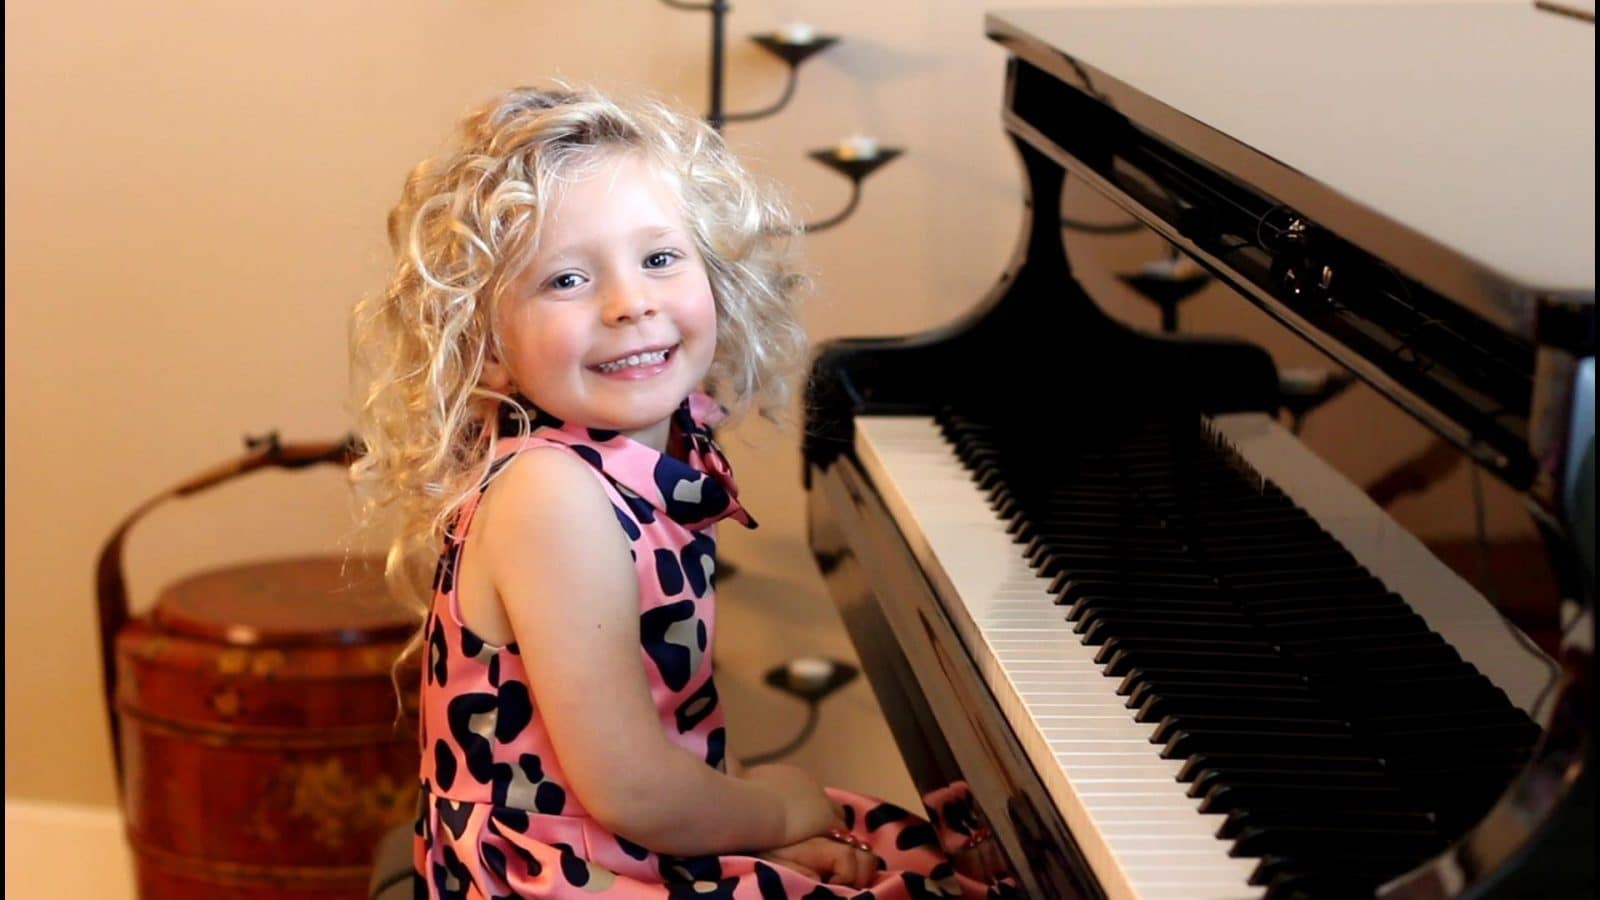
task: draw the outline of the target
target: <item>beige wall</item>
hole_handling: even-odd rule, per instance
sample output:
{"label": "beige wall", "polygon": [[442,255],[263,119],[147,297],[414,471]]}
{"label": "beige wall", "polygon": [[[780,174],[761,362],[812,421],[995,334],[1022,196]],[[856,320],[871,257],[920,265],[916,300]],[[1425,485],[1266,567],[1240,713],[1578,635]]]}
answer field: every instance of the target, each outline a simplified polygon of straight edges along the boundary
{"label": "beige wall", "polygon": [[[344,325],[348,304],[384,279],[383,217],[409,165],[435,148],[462,109],[506,85],[557,75],[619,89],[644,87],[703,105],[706,18],[649,0],[335,3],[20,1],[6,4],[6,796],[102,804],[113,800],[93,628],[92,565],[98,546],[120,517],[157,489],[238,452],[242,435],[277,428],[292,441],[335,437],[346,429]],[[735,37],[802,17],[846,40],[807,66],[794,104],[779,118],[729,128],[729,138],[757,170],[788,183],[810,219],[831,214],[846,198],[846,183],[802,153],[861,129],[909,152],[868,182],[862,209],[845,225],[810,242],[821,291],[806,315],[813,336],[912,332],[970,307],[998,276],[1015,238],[1020,205],[1018,171],[998,123],[1002,52],[983,38],[979,0],[741,0],[730,22]],[[147,605],[158,586],[208,565],[289,552],[323,552],[347,538],[351,521],[337,472],[265,475],[158,512],[136,531],[128,549],[135,604]],[[761,532],[730,538],[730,552],[804,554],[795,436],[752,425],[730,436]],[[1419,428],[1358,390],[1311,421],[1305,439],[1359,482],[1425,443]],[[1316,363],[1316,353],[1285,338],[1242,302],[1217,291],[1185,307],[1190,323],[1204,330],[1241,330],[1268,342],[1284,365]],[[781,86],[782,67],[742,41],[730,49],[730,106],[763,105]],[[1404,522],[1430,535],[1463,531],[1466,484],[1459,478],[1395,510]],[[1126,268],[1158,253],[1151,237],[1087,241],[1074,256]],[[1084,274],[1113,310],[1149,326],[1155,319],[1104,275]],[[1491,519],[1497,532],[1525,528],[1513,498],[1495,492]],[[1116,214],[1072,189],[1068,208],[1085,217]]]}

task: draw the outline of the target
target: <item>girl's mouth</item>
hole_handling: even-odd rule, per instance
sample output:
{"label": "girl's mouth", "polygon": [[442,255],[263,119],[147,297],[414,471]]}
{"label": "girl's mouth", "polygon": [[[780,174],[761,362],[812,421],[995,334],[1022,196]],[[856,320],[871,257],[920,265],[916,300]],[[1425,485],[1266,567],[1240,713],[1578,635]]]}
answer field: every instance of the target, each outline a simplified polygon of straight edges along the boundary
{"label": "girl's mouth", "polygon": [[639,377],[656,373],[666,366],[677,349],[677,345],[672,346],[639,351],[602,363],[590,366],[590,369],[604,375],[615,375]]}

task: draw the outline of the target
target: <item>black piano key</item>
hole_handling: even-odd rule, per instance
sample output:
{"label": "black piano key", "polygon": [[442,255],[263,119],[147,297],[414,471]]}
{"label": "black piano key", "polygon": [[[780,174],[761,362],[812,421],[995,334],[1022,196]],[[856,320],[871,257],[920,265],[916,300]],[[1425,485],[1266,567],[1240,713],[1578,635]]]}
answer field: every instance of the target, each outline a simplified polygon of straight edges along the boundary
{"label": "black piano key", "polygon": [[1239,709],[1255,704],[1289,700],[1304,700],[1316,704],[1318,708],[1333,708],[1306,685],[1285,683],[1269,684],[1243,680],[1234,682],[1220,681],[1205,683],[1184,683],[1153,681],[1141,682],[1128,696],[1124,706],[1135,711],[1148,709],[1159,718],[1165,709],[1178,709],[1182,707],[1165,705],[1167,696],[1177,697],[1182,704],[1183,698],[1207,697],[1217,706]]}
{"label": "black piano key", "polygon": [[[1250,885],[1288,884],[1293,880],[1304,886],[1316,886],[1311,894],[1272,894],[1268,896],[1321,897],[1371,897],[1378,885],[1413,867],[1429,854],[1414,854],[1391,851],[1355,855],[1338,848],[1298,852],[1292,856],[1280,855],[1263,856],[1248,878]],[[1333,890],[1334,885],[1350,890]]]}
{"label": "black piano key", "polygon": [[1343,549],[1311,544],[1283,544],[1270,553],[1247,547],[1236,550],[1217,550],[1202,548],[1194,554],[1206,566],[1223,577],[1256,571],[1313,569],[1322,570],[1341,570],[1347,573],[1360,573],[1361,565]]}
{"label": "black piano key", "polygon": [[1162,759],[1183,759],[1204,753],[1265,753],[1312,758],[1322,755],[1360,755],[1365,749],[1363,744],[1354,737],[1310,731],[1299,733],[1268,733],[1252,730],[1180,730],[1174,732],[1158,753]]}
{"label": "black piano key", "polygon": [[1148,536],[1124,536],[1113,533],[1106,533],[1093,540],[1069,540],[1049,535],[1034,535],[1027,543],[1044,548],[1067,560],[1082,561],[1088,564],[1101,563],[1108,559],[1120,558],[1137,564],[1136,568],[1162,570],[1171,565],[1194,566],[1196,553],[1181,541]]}
{"label": "black piano key", "polygon": [[1097,622],[1105,623],[1102,627],[1114,628],[1142,624],[1157,620],[1168,623],[1219,624],[1253,624],[1253,619],[1228,604],[1191,605],[1180,602],[1157,601],[1132,607],[1117,603],[1096,603],[1089,598],[1077,602],[1067,609],[1065,616],[1067,620],[1073,622],[1076,633],[1083,633]]}
{"label": "black piano key", "polygon": [[1058,572],[1075,572],[1086,578],[1101,573],[1111,573],[1119,579],[1127,577],[1158,584],[1199,579],[1206,583],[1214,583],[1211,575],[1191,563],[1181,554],[1163,555],[1157,552],[1130,547],[1120,552],[1104,551],[1092,554],[1059,548],[1046,539],[1036,537],[1023,542],[1023,556],[1031,565],[1040,570],[1040,576],[1048,577]]}
{"label": "black piano key", "polygon": [[1416,735],[1441,736],[1448,733],[1472,732],[1479,736],[1474,743],[1481,748],[1487,741],[1502,741],[1518,745],[1536,741],[1542,732],[1539,726],[1514,707],[1447,711],[1435,710],[1365,717],[1365,732],[1381,737]]}
{"label": "black piano key", "polygon": [[1287,614],[1330,607],[1348,609],[1368,608],[1372,609],[1395,608],[1377,580],[1363,576],[1292,585],[1247,585],[1216,579],[1214,584],[1199,586],[1179,586],[1150,573],[1133,572],[1117,577],[1097,577],[1057,570],[1065,567],[1057,565],[1044,567],[1041,576],[1054,578],[1048,590],[1058,597],[1060,603],[1069,604],[1088,596],[1134,603],[1154,599],[1225,602],[1257,615]]}
{"label": "black piano key", "polygon": [[1242,710],[1228,715],[1175,714],[1162,717],[1150,737],[1151,743],[1166,744],[1183,732],[1200,733],[1228,732],[1258,735],[1307,735],[1352,736],[1347,722],[1339,719],[1323,717],[1311,718],[1291,718],[1266,715],[1250,715]]}
{"label": "black piano key", "polygon": [[1069,605],[1084,596],[1095,596],[1137,605],[1153,602],[1227,601],[1215,577],[1203,571],[1173,567],[1165,570],[1142,569],[1132,566],[1119,569],[1104,565],[1092,567],[1056,555],[1045,549],[1029,559],[1038,577],[1048,579],[1047,591],[1053,594],[1058,605]]}
{"label": "black piano key", "polygon": [[1236,602],[1238,607],[1266,627],[1277,625],[1290,626],[1323,618],[1347,619],[1359,616],[1368,617],[1380,617],[1410,614],[1410,609],[1386,597],[1367,595],[1347,595],[1335,597],[1318,597],[1276,598],[1258,597]]}
{"label": "black piano key", "polygon": [[1173,529],[1189,544],[1210,555],[1237,556],[1260,550],[1264,544],[1272,546],[1309,546],[1317,544],[1339,546],[1329,533],[1311,517],[1305,516],[1303,520],[1293,521],[1269,534],[1263,534],[1264,528],[1251,527],[1243,530],[1196,528]]}
{"label": "black piano key", "polygon": [[1174,484],[1159,477],[1162,473],[1151,470],[1143,473],[1128,472],[1127,481],[1154,505],[1176,509],[1185,513],[1212,518],[1235,518],[1244,515],[1274,515],[1282,518],[1305,517],[1305,513],[1288,503],[1288,498],[1276,487],[1259,490],[1230,482],[1226,479],[1208,480],[1190,478],[1182,484]]}
{"label": "black piano key", "polygon": [[[1298,770],[1279,768],[1213,768],[1204,769],[1189,784],[1187,796],[1199,799],[1212,789],[1223,786],[1243,786],[1286,783],[1309,786],[1393,786],[1396,782],[1389,773],[1380,767],[1365,771],[1342,771],[1327,769]],[[1299,811],[1309,815],[1316,811],[1307,808]]]}
{"label": "black piano key", "polygon": [[1008,490],[1028,511],[1041,519],[1076,516],[1088,506],[1090,512],[1114,512],[1112,501],[1123,509],[1182,522],[1237,522],[1241,524],[1281,522],[1295,528],[1323,527],[1304,510],[1294,507],[1282,492],[1244,493],[1225,485],[1184,495],[1145,479],[1132,479],[1115,474],[1078,473],[1078,479],[1071,482],[1022,474],[1015,468],[1006,468],[1004,461],[985,460],[983,469],[1002,473],[1003,479],[993,483]]}
{"label": "black piano key", "polygon": [[1284,617],[1260,622],[1263,631],[1277,639],[1291,641],[1317,637],[1344,637],[1357,638],[1369,635],[1424,635],[1431,634],[1425,620],[1413,613],[1398,611],[1357,609],[1344,616],[1329,616],[1321,612],[1299,619]]}
{"label": "black piano key", "polygon": [[1023,523],[1014,531],[1017,538],[1024,541],[1037,539],[1070,541],[1092,538],[1116,537],[1123,540],[1187,546],[1189,540],[1166,522],[1146,511],[1123,506],[1115,510],[1108,508],[1104,510],[1080,509],[1071,514],[1055,514],[1047,518],[1026,509],[1019,511],[1018,517]]}
{"label": "black piano key", "polygon": [[1080,508],[1074,515],[1043,515],[1030,508],[1007,488],[1001,487],[989,493],[989,504],[999,518],[1008,520],[1006,531],[1020,541],[1029,540],[1047,533],[1054,537],[1065,539],[1076,537],[1086,540],[1113,536],[1132,541],[1147,541],[1155,544],[1188,548],[1192,545],[1154,514],[1131,504],[1117,510],[1094,511]]}
{"label": "black piano key", "polygon": [[1322,645],[1302,647],[1296,651],[1297,658],[1303,661],[1307,671],[1315,671],[1325,667],[1347,667],[1380,666],[1386,663],[1418,664],[1423,663],[1460,664],[1460,657],[1451,646],[1439,639],[1436,643],[1421,645],[1386,641],[1369,646],[1362,646],[1342,641],[1329,641]]}
{"label": "black piano key", "polygon": [[1234,627],[1231,635],[1223,636],[1215,629],[1185,632],[1181,629],[1159,627],[1160,621],[1154,619],[1149,623],[1128,626],[1108,636],[1098,644],[1101,648],[1098,661],[1102,663],[1118,650],[1124,649],[1152,654],[1168,651],[1179,652],[1198,649],[1253,655],[1281,656],[1280,649],[1271,638],[1253,627]]}
{"label": "black piano key", "polygon": [[1083,597],[1067,607],[1063,614],[1066,621],[1074,623],[1074,629],[1080,633],[1096,621],[1104,619],[1114,622],[1137,622],[1152,617],[1179,621],[1192,619],[1197,622],[1248,622],[1253,621],[1228,604],[1208,601],[1184,601],[1156,600],[1143,603],[1135,603],[1107,598]]}
{"label": "black piano key", "polygon": [[1082,524],[1066,522],[1046,522],[1030,517],[1026,528],[1020,525],[1010,529],[1013,534],[1026,534],[1025,540],[1046,543],[1064,552],[1096,553],[1126,549],[1146,550],[1226,570],[1264,558],[1274,557],[1301,560],[1328,558],[1343,566],[1353,568],[1360,564],[1338,544],[1330,544],[1325,534],[1276,535],[1268,546],[1256,537],[1230,539],[1226,536],[1207,532],[1193,533],[1171,528],[1087,528]]}
{"label": "black piano key", "polygon": [[[1110,652],[1103,664],[1103,674],[1112,677],[1124,677],[1137,667],[1164,666],[1191,668],[1212,665],[1220,669],[1245,672],[1254,671],[1276,673],[1289,671],[1284,661],[1276,654],[1245,654],[1204,647],[1203,642],[1197,650],[1164,650],[1158,654],[1126,648],[1118,648]],[[1105,655],[1108,649],[1103,644],[1098,654]]]}
{"label": "black piano key", "polygon": [[1151,697],[1168,692],[1192,692],[1225,693],[1237,690],[1238,695],[1246,698],[1304,696],[1311,691],[1305,676],[1294,672],[1245,671],[1224,669],[1208,670],[1162,667],[1139,667],[1124,675],[1115,690],[1118,695],[1128,696],[1128,708],[1138,708]]}
{"label": "black piano key", "polygon": [[1084,644],[1099,645],[1109,636],[1143,637],[1199,635],[1203,634],[1227,639],[1256,641],[1270,643],[1270,637],[1248,619],[1224,610],[1214,610],[1199,614],[1189,611],[1152,610],[1145,616],[1122,614],[1116,611],[1091,610],[1075,619],[1069,612],[1064,618],[1073,625],[1073,631],[1080,635]]}
{"label": "black piano key", "polygon": [[1433,855],[1445,849],[1445,843],[1437,834],[1403,829],[1385,829],[1380,826],[1359,827],[1278,826],[1270,828],[1247,828],[1239,835],[1230,851],[1231,856],[1257,857],[1276,856],[1291,859],[1311,857],[1340,858],[1402,855],[1416,860]]}
{"label": "black piano key", "polygon": [[1261,630],[1247,622],[1208,622],[1152,618],[1138,623],[1111,621],[1100,619],[1089,623],[1082,633],[1082,643],[1098,647],[1114,635],[1125,640],[1143,638],[1178,638],[1225,641],[1258,642],[1262,640]]}
{"label": "black piano key", "polygon": [[[1298,538],[1311,539],[1326,534],[1310,517],[1283,519],[1252,519],[1227,522],[1184,520],[1152,509],[1122,506],[1051,510],[1041,513],[1018,504],[1015,513],[1027,521],[1016,533],[1030,538],[1047,536],[1070,539],[1078,535],[1118,531],[1129,536],[1157,540],[1178,540],[1192,546],[1202,547],[1213,541],[1228,544],[1264,546],[1275,540]],[[1003,498],[998,492],[991,496],[991,504]]]}
{"label": "black piano key", "polygon": [[1217,578],[1228,590],[1252,591],[1262,594],[1287,598],[1304,592],[1307,587],[1318,587],[1340,579],[1360,578],[1362,570],[1346,566],[1331,566],[1296,568],[1269,568],[1221,575]]}
{"label": "black piano key", "polygon": [[1097,651],[1093,661],[1106,667],[1105,673],[1109,675],[1123,674],[1112,669],[1113,660],[1125,658],[1130,666],[1136,657],[1152,661],[1177,658],[1183,654],[1203,653],[1213,656],[1240,659],[1260,659],[1272,661],[1274,670],[1285,665],[1280,655],[1270,643],[1250,640],[1186,640],[1178,638],[1147,638],[1119,636],[1107,639]]}
{"label": "black piano key", "polygon": [[1347,619],[1357,616],[1377,617],[1411,615],[1409,608],[1392,596],[1353,593],[1333,596],[1309,596],[1305,594],[1236,598],[1237,592],[1229,590],[1229,596],[1235,598],[1240,609],[1265,625],[1282,624],[1287,625],[1324,618],[1335,619]]}
{"label": "black piano key", "polygon": [[1182,694],[1163,692],[1151,696],[1138,706],[1134,717],[1137,722],[1158,722],[1168,717],[1183,715],[1226,715],[1247,712],[1253,716],[1283,719],[1305,718],[1310,714],[1323,712],[1328,707],[1321,699],[1307,693],[1289,697],[1227,691],[1208,692],[1198,691]]}
{"label": "black piano key", "polygon": [[1512,725],[1485,726],[1480,730],[1461,729],[1399,734],[1385,734],[1370,738],[1372,746],[1382,749],[1386,757],[1393,757],[1402,762],[1409,757],[1421,757],[1442,747],[1450,747],[1470,738],[1479,750],[1490,749],[1519,755],[1535,744],[1538,732],[1529,732]]}
{"label": "black piano key", "polygon": [[1268,829],[1282,827],[1304,827],[1327,826],[1342,828],[1373,826],[1392,831],[1400,831],[1438,836],[1436,821],[1428,814],[1409,811],[1382,811],[1366,809],[1327,808],[1307,805],[1298,807],[1236,809],[1229,812],[1215,834],[1221,840],[1237,839],[1246,829]]}
{"label": "black piano key", "polygon": [[1394,777],[1417,795],[1446,826],[1447,833],[1455,834],[1467,824],[1480,819],[1499,798],[1526,763],[1531,748],[1527,748],[1498,765],[1456,769],[1449,773],[1413,769],[1402,766],[1393,768]]}
{"label": "black piano key", "polygon": [[1470,685],[1470,680],[1459,677],[1464,670],[1472,670],[1467,664],[1452,662],[1422,666],[1375,666],[1361,673],[1340,670],[1324,662],[1320,666],[1305,666],[1306,675],[1314,681],[1320,693],[1365,717],[1379,717],[1405,714],[1406,704],[1396,702],[1397,695],[1407,695],[1412,701],[1410,709],[1420,711],[1434,709],[1442,711],[1484,709],[1484,697],[1470,693],[1455,698],[1442,693],[1437,704],[1430,703],[1427,695],[1414,692],[1404,679],[1408,677],[1426,678],[1431,683],[1448,687],[1465,681]]}
{"label": "black piano key", "polygon": [[1383,615],[1406,612],[1406,607],[1380,597],[1305,597],[1298,602],[1264,605],[1240,600],[1237,593],[1216,586],[1204,589],[1142,589],[1123,581],[1075,580],[1071,572],[1051,582],[1051,591],[1066,591],[1067,586],[1074,586],[1074,599],[1067,605],[1088,604],[1135,613],[1164,608],[1154,604],[1170,604],[1174,610],[1187,604],[1195,604],[1195,610],[1218,609],[1234,610],[1266,625],[1296,622],[1302,618],[1335,617],[1342,615]]}
{"label": "black piano key", "polygon": [[[1291,504],[1286,495],[1276,488],[1266,492],[1240,490],[1238,486],[1219,483],[1210,485],[1190,485],[1188,490],[1175,490],[1171,487],[1130,473],[1091,481],[1080,471],[1080,479],[1074,483],[1057,482],[1039,490],[1027,491],[1034,508],[1042,512],[1072,512],[1074,502],[1083,500],[1097,486],[1115,486],[1123,496],[1137,497],[1147,508],[1180,513],[1198,520],[1213,521],[1247,521],[1267,519],[1283,521],[1316,521],[1307,514]],[[1014,486],[1026,485],[1029,480],[1012,469],[1009,473]],[[988,460],[1000,468],[1004,464],[998,460]]]}
{"label": "black piano key", "polygon": [[[1474,668],[1463,662],[1441,665],[1404,665],[1392,667],[1377,667],[1363,671],[1342,670],[1319,673],[1318,682],[1323,690],[1352,695],[1374,714],[1405,714],[1419,710],[1465,708],[1499,708],[1514,709],[1502,691]],[[1371,686],[1375,683],[1384,684],[1383,692],[1373,692]]]}
{"label": "black piano key", "polygon": [[1195,781],[1202,773],[1211,770],[1228,771],[1258,768],[1300,772],[1327,771],[1380,773],[1384,771],[1382,763],[1371,755],[1359,752],[1349,753],[1332,752],[1290,755],[1273,753],[1263,748],[1254,748],[1237,752],[1205,752],[1195,754],[1184,760],[1176,777],[1179,782],[1187,783]]}
{"label": "black piano key", "polygon": [[1410,621],[1391,618],[1376,618],[1365,627],[1329,628],[1320,633],[1314,630],[1288,634],[1276,630],[1262,629],[1287,648],[1292,648],[1297,655],[1308,655],[1324,651],[1341,652],[1349,646],[1390,647],[1404,647],[1449,646],[1442,636],[1426,628],[1419,628]]}
{"label": "black piano key", "polygon": [[1382,581],[1362,571],[1337,573],[1333,576],[1314,579],[1309,584],[1302,580],[1295,582],[1249,584],[1235,583],[1229,585],[1231,594],[1244,606],[1264,611],[1279,608],[1288,603],[1303,603],[1307,598],[1330,597],[1386,596],[1390,594]]}
{"label": "black piano key", "polygon": [[1042,567],[1046,558],[1055,562],[1048,573],[1067,572],[1079,578],[1089,579],[1102,574],[1135,571],[1146,577],[1162,580],[1177,578],[1215,584],[1225,587],[1245,586],[1264,581],[1300,583],[1311,580],[1326,581],[1330,572],[1345,574],[1354,571],[1351,563],[1339,554],[1307,551],[1257,554],[1230,560],[1208,559],[1176,549],[1141,548],[1137,546],[1089,548],[1036,537],[1027,545],[1024,555],[1035,567]]}
{"label": "black piano key", "polygon": [[1336,809],[1354,813],[1362,811],[1417,812],[1405,792],[1391,785],[1306,785],[1285,781],[1276,783],[1215,785],[1204,794],[1199,808],[1202,813],[1224,813],[1247,810],[1275,810]]}
{"label": "black piano key", "polygon": [[[1223,595],[1217,585],[1184,586],[1158,583],[1153,581],[1132,577],[1124,579],[1086,578],[1064,572],[1054,576],[1048,588],[1058,604],[1071,606],[1081,600],[1092,599],[1103,604],[1126,603],[1131,608],[1138,608],[1140,604],[1158,601],[1176,603],[1208,603],[1231,607],[1236,605],[1231,598]],[[1044,577],[1052,577],[1048,569],[1039,574]]]}
{"label": "black piano key", "polygon": [[[1154,467],[1117,466],[1113,469],[1084,469],[1079,474],[1084,476],[1071,481],[1054,480],[1050,492],[1036,495],[1044,503],[1063,496],[1069,496],[1087,484],[1109,484],[1137,494],[1142,499],[1154,505],[1193,509],[1200,514],[1231,517],[1249,511],[1265,510],[1280,515],[1305,514],[1287,502],[1287,497],[1275,486],[1261,492],[1224,479],[1196,478],[1194,472],[1186,473],[1181,483],[1174,482],[1169,473]],[[1232,501],[1225,506],[1219,500]]]}
{"label": "black piano key", "polygon": [[1388,768],[1408,782],[1421,786],[1446,786],[1453,782],[1464,782],[1486,777],[1497,777],[1500,773],[1520,767],[1525,760],[1526,749],[1519,747],[1498,747],[1490,748],[1471,746],[1464,747],[1441,758],[1428,759],[1418,756],[1396,756],[1387,759]]}

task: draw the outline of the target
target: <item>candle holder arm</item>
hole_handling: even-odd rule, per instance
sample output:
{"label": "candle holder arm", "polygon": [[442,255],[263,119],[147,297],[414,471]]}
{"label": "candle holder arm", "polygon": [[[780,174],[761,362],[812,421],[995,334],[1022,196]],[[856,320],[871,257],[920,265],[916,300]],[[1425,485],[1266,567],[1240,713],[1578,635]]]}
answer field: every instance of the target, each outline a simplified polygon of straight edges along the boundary
{"label": "candle holder arm", "polygon": [[798,71],[796,66],[790,65],[788,69],[787,83],[781,96],[773,104],[756,110],[730,113],[725,114],[723,118],[724,122],[739,122],[755,120],[773,115],[783,109],[791,100],[795,92],[798,79]]}
{"label": "candle holder arm", "polygon": [[787,81],[783,93],[775,103],[757,110],[728,114],[723,117],[725,122],[754,120],[770,116],[778,112],[790,102],[796,90],[799,66],[807,59],[838,42],[838,37],[821,35],[802,43],[784,40],[776,34],[758,34],[750,37],[755,43],[784,62],[788,70]]}
{"label": "candle holder arm", "polygon": [[882,148],[869,158],[843,158],[837,149],[810,151],[809,156],[848,178],[853,186],[849,203],[841,212],[815,223],[803,226],[807,234],[833,227],[853,213],[860,200],[861,182],[878,169],[902,154],[903,150],[896,148]]}
{"label": "candle holder arm", "polygon": [[861,181],[852,179],[850,197],[846,206],[839,212],[829,217],[814,223],[809,223],[802,226],[804,232],[810,234],[834,227],[850,216],[858,206],[861,194]]}

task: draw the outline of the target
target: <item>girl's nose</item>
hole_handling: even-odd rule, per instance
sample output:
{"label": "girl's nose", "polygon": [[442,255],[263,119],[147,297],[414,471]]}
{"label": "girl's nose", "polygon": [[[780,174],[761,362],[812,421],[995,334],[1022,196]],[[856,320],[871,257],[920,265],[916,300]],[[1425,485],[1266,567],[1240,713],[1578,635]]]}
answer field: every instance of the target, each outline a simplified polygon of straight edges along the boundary
{"label": "girl's nose", "polygon": [[612,290],[608,296],[604,310],[605,321],[612,325],[620,325],[633,324],[654,316],[656,312],[656,305],[646,289],[634,285],[621,285]]}

